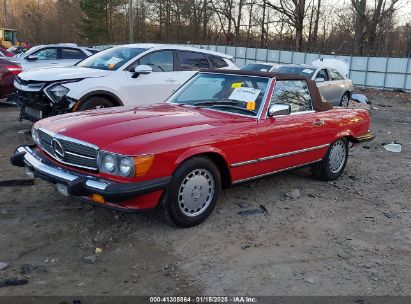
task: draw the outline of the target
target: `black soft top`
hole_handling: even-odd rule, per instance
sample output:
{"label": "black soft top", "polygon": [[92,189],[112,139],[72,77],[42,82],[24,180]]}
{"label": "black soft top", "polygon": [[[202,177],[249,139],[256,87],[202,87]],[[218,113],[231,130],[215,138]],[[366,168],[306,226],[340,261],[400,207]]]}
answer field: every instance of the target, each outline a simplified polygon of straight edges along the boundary
{"label": "black soft top", "polygon": [[310,91],[313,104],[314,111],[320,112],[330,110],[334,107],[331,104],[323,99],[320,94],[317,86],[315,82],[303,76],[292,74],[286,74],[271,72],[252,71],[242,70],[228,70],[220,69],[218,70],[203,70],[200,72],[208,72],[222,74],[226,74],[246,76],[253,76],[262,77],[275,78],[278,80],[303,80],[307,81],[308,85]]}

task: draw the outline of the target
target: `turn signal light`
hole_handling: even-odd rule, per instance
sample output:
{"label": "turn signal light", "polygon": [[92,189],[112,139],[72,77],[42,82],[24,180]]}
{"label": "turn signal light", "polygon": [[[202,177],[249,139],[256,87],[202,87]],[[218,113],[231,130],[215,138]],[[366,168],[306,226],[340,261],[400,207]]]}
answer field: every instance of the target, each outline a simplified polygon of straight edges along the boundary
{"label": "turn signal light", "polygon": [[140,155],[142,156],[138,156],[134,157],[135,169],[135,177],[139,177],[143,176],[148,172],[152,165],[154,160],[154,155]]}
{"label": "turn signal light", "polygon": [[92,194],[91,196],[91,200],[97,203],[101,204],[105,204],[105,201],[103,196],[96,194]]}

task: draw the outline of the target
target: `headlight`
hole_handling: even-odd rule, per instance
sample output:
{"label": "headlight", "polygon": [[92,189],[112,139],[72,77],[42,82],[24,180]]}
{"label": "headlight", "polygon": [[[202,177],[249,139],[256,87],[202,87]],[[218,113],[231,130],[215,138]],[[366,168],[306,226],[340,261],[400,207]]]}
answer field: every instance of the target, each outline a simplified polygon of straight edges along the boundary
{"label": "headlight", "polygon": [[34,127],[32,127],[32,131],[31,132],[33,141],[34,141],[37,146],[40,146],[40,141],[38,129]]}
{"label": "headlight", "polygon": [[119,161],[119,174],[126,177],[131,176],[134,172],[134,162],[133,158],[129,157],[121,157]]}
{"label": "headlight", "polygon": [[115,156],[110,154],[105,154],[102,159],[102,167],[103,171],[110,173],[113,173],[116,169],[116,163]]}
{"label": "headlight", "polygon": [[69,91],[69,89],[64,86],[60,84],[57,84],[50,87],[46,90],[47,92],[47,93],[54,103],[56,103],[60,102]]}
{"label": "headlight", "polygon": [[151,167],[154,160],[154,155],[143,155],[131,157],[132,156],[125,156],[104,151],[100,151],[99,160],[99,168],[100,172],[108,173],[125,177],[140,177],[145,175]]}

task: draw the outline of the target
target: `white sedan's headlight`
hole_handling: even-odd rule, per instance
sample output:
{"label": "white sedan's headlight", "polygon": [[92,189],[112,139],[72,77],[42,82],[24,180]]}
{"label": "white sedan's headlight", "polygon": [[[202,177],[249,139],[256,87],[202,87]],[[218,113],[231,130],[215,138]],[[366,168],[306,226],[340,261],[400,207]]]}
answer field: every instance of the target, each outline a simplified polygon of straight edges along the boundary
{"label": "white sedan's headlight", "polygon": [[60,84],[57,84],[50,87],[46,90],[47,93],[55,104],[61,101],[69,91],[70,90],[66,87]]}

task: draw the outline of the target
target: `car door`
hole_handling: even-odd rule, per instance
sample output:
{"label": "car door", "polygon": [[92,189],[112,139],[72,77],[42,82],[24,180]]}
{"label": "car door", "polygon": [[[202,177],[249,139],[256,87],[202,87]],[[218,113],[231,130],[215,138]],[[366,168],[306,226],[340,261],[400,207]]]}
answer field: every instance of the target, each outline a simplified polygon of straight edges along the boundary
{"label": "car door", "polygon": [[62,66],[71,66],[84,59],[88,57],[82,50],[73,48],[61,48],[61,53],[59,65]]}
{"label": "car door", "polygon": [[331,85],[330,88],[330,94],[333,98],[329,100],[333,105],[340,105],[341,99],[345,92],[346,92],[345,81],[344,77],[337,71],[334,69],[328,69],[330,80]]}
{"label": "car door", "polygon": [[184,83],[199,71],[211,68],[210,63],[210,59],[207,59],[205,54],[200,52],[188,51],[176,50],[177,60],[177,68],[179,72],[178,77],[180,85],[184,84]]}
{"label": "car door", "polygon": [[152,73],[146,74],[141,74],[135,77],[134,73],[129,71],[127,72],[128,92],[128,100],[127,104],[135,105],[150,104],[164,101],[181,85],[181,76],[176,69],[176,64],[175,55],[173,50],[159,50],[148,54],[140,58],[131,66],[127,69],[129,70],[139,65],[148,65],[153,69]]}
{"label": "car door", "polygon": [[[322,69],[317,72],[317,74],[314,79],[316,83],[321,95],[328,101],[331,102],[334,97],[333,94],[332,83],[331,83],[327,69]],[[321,79],[325,79],[322,82]]]}
{"label": "car door", "polygon": [[258,127],[258,159],[256,171],[258,175],[277,171],[314,162],[321,159],[327,147],[328,136],[324,135],[326,131],[325,127],[326,123],[322,114],[314,112],[310,92],[306,80],[277,80],[275,86],[269,105],[276,104],[288,104],[291,108],[291,113],[287,115],[281,115],[270,117],[268,115],[259,120]]}
{"label": "car door", "polygon": [[22,65],[24,70],[28,70],[30,69],[48,67],[57,66],[59,62],[59,59],[58,48],[54,47],[47,47],[36,51],[36,52],[30,54],[23,59]]}

